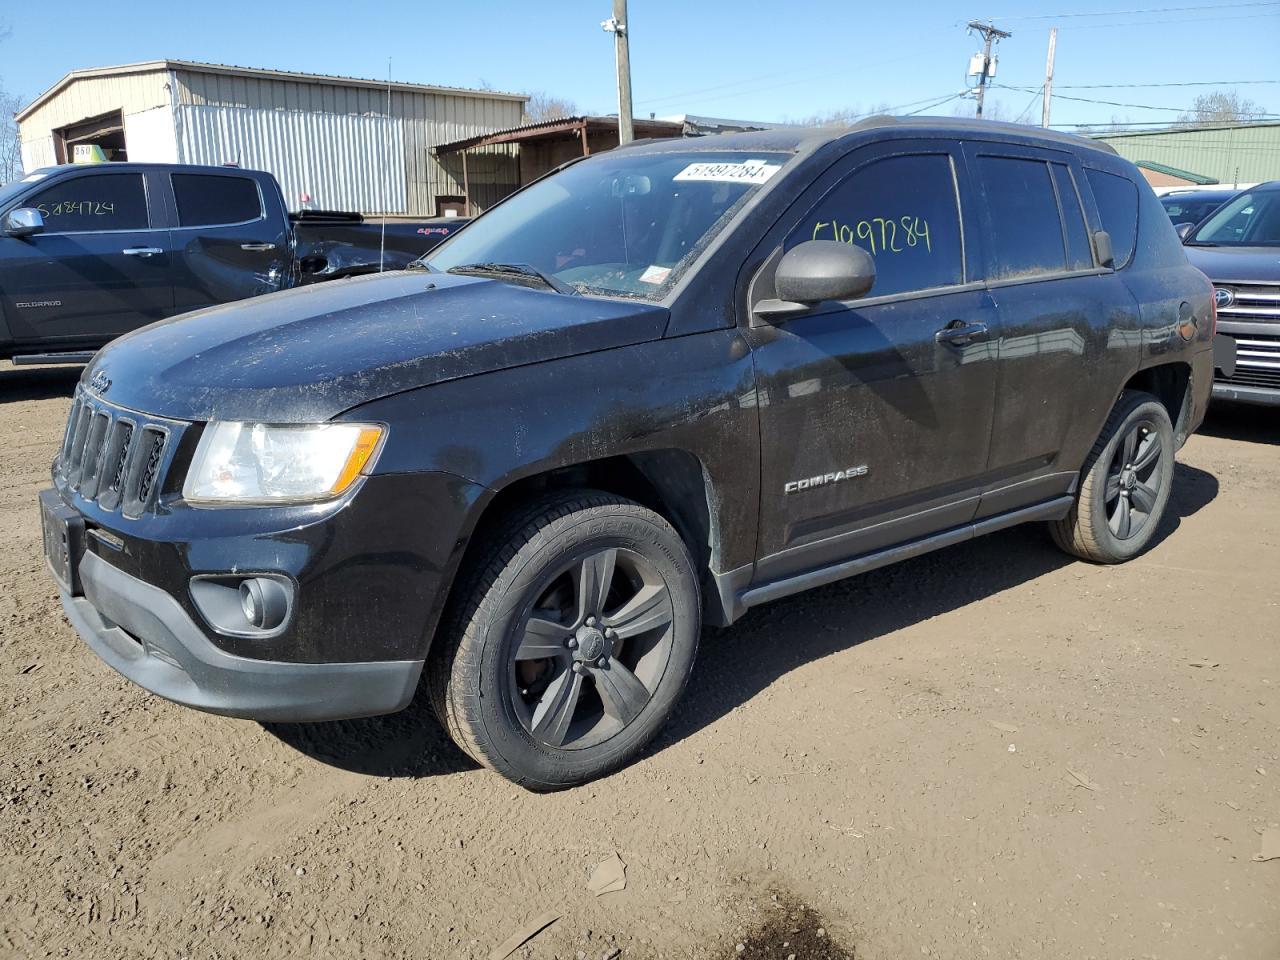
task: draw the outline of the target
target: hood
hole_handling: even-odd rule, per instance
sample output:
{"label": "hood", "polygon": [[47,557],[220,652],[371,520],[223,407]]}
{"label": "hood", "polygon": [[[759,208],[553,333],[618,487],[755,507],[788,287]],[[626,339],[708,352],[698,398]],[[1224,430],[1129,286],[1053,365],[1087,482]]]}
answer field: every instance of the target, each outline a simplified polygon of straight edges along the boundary
{"label": "hood", "polygon": [[1205,247],[1188,245],[1183,247],[1191,263],[1202,271],[1213,281],[1219,283],[1242,282],[1280,282],[1280,247]]}
{"label": "hood", "polygon": [[324,283],[202,310],[147,326],[111,343],[96,356],[81,378],[110,402],[146,413],[184,420],[324,421],[356,405],[406,390],[481,373],[658,339],[664,334],[669,312],[652,304],[564,295],[491,280],[414,270]]}

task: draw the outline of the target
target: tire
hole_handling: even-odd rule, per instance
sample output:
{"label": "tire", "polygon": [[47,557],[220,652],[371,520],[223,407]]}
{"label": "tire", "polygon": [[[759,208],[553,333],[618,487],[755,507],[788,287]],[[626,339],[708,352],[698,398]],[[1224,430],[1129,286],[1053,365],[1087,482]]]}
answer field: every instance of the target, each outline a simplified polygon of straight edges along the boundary
{"label": "tire", "polygon": [[495,534],[492,548],[464,575],[428,668],[428,684],[435,711],[454,741],[474,759],[528,789],[548,791],[577,785],[610,773],[633,759],[665,723],[684,689],[696,655],[701,626],[698,578],[686,547],[675,530],[656,513],[620,497],[592,491],[572,491],[551,496],[516,514]]}
{"label": "tire", "polygon": [[1074,504],[1066,518],[1050,523],[1050,531],[1059,548],[1077,557],[1097,563],[1112,564],[1124,562],[1144,551],[1155,536],[1170,496],[1174,472],[1175,445],[1172,426],[1166,407],[1150,394],[1135,391],[1123,393],[1084,465]]}

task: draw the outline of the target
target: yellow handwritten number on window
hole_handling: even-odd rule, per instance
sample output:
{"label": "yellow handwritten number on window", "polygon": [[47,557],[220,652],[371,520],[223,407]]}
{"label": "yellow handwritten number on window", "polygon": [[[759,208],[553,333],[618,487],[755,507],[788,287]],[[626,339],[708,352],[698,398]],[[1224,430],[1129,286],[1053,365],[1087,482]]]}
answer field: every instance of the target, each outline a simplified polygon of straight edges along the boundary
{"label": "yellow handwritten number on window", "polygon": [[873,256],[883,253],[900,253],[915,249],[922,249],[927,253],[931,253],[931,241],[928,220],[908,214],[897,218],[876,217],[860,220],[853,224],[842,224],[837,220],[816,222],[812,232],[812,239],[828,239],[852,245],[860,240]]}

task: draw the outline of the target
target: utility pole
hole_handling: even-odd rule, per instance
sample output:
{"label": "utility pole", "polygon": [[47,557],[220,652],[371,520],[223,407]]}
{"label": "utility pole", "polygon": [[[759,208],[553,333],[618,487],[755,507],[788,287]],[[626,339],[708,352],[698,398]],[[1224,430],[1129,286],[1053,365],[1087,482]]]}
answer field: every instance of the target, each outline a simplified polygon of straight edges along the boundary
{"label": "utility pole", "polygon": [[984,48],[982,53],[971,60],[970,75],[977,73],[979,78],[976,95],[976,117],[981,118],[983,114],[984,98],[987,80],[995,75],[995,64],[992,57],[993,43],[1011,37],[1011,33],[995,28],[992,24],[974,20],[968,23],[969,30],[981,33],[984,38]]}
{"label": "utility pole", "polygon": [[1053,27],[1050,31],[1048,45],[1045,79],[1043,93],[1042,127],[1048,128],[1050,124],[1051,103],[1057,28]]}
{"label": "utility pole", "polygon": [[613,0],[613,13],[612,18],[601,23],[602,29],[614,34],[616,59],[619,113],[619,144],[624,145],[634,140],[629,54],[629,24],[627,16],[627,0]]}

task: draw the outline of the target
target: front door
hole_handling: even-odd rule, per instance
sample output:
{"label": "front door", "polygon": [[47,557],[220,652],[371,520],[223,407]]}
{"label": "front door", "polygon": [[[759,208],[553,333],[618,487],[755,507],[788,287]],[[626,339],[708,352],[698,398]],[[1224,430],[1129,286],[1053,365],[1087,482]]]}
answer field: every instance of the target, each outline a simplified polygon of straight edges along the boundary
{"label": "front door", "polygon": [[869,295],[857,301],[824,303],[776,325],[754,325],[746,332],[756,360],[762,452],[762,486],[756,583],[769,582],[968,523],[974,516],[987,467],[994,406],[996,313],[982,284],[973,280],[978,243],[961,212],[960,198],[966,191],[962,159],[950,144],[915,141],[863,148],[832,168],[797,203],[765,242],[767,250],[821,238],[859,245],[874,257],[877,275]]}
{"label": "front door", "polygon": [[152,229],[146,180],[140,172],[112,172],[108,169],[66,177],[18,202],[16,206],[37,208],[44,217],[45,231],[26,238],[2,237],[4,274],[0,295],[15,340],[53,349],[98,345],[125,332],[173,313],[168,230]]}

